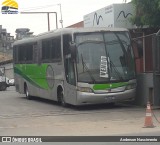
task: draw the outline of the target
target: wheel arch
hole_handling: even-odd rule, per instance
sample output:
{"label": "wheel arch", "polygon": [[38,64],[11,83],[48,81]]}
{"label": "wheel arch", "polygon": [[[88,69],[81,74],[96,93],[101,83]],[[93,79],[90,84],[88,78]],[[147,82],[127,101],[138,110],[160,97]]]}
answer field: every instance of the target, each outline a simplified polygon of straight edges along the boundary
{"label": "wheel arch", "polygon": [[24,87],[23,85],[24,93],[26,93],[26,90],[27,84],[28,83],[24,82]]}
{"label": "wheel arch", "polygon": [[57,88],[57,101],[60,102],[60,100],[59,96],[61,91],[63,91],[64,94],[64,88],[62,84],[60,85],[58,85]]}

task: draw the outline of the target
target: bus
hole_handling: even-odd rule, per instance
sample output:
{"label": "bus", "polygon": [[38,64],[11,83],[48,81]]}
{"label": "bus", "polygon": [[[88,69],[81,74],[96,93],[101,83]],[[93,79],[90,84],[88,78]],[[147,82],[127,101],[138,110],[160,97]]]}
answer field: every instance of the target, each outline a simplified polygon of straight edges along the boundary
{"label": "bus", "polygon": [[13,7],[5,6],[4,5],[1,9],[1,12],[5,14],[6,13],[18,13],[18,9]]}
{"label": "bus", "polygon": [[127,29],[117,28],[63,28],[44,33],[36,36],[19,40],[14,43],[13,51],[14,71],[16,92],[25,94],[29,100],[33,96],[54,100],[59,102],[62,106],[66,106],[67,104],[78,105],[108,103],[113,103],[128,100],[134,100],[136,89],[136,79],[134,55],[133,52],[130,35]]}

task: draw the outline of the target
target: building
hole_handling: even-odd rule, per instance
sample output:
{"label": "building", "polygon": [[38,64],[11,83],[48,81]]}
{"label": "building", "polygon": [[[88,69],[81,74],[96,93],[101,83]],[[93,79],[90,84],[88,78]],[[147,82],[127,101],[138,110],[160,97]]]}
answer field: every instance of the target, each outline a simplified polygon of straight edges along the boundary
{"label": "building", "polygon": [[0,61],[4,61],[10,59],[12,59],[12,45],[14,41],[14,36],[11,36],[10,33],[7,33],[7,29],[2,28],[2,25],[0,25]]}
{"label": "building", "polygon": [[7,30],[3,28],[2,29],[2,25],[0,25],[0,46],[2,50],[2,47],[6,49],[11,49],[12,48],[12,44],[14,41],[14,36],[10,36],[10,33],[7,33]]}
{"label": "building", "polygon": [[130,3],[125,3],[121,4],[114,4],[107,6],[103,8],[90,13],[85,15],[83,19],[84,19],[84,27],[111,27],[116,28],[114,27],[122,28],[126,28],[131,29],[129,28],[133,28],[136,26],[133,26],[131,22],[129,20],[132,16],[134,13],[134,8],[132,4]]}
{"label": "building", "polygon": [[74,24],[67,27],[68,28],[77,28],[84,27],[84,21],[80,21],[80,22]]}
{"label": "building", "polygon": [[16,31],[16,40],[23,39],[24,38],[33,36],[33,32],[30,32],[30,29],[26,28],[20,28],[16,29],[15,33]]}

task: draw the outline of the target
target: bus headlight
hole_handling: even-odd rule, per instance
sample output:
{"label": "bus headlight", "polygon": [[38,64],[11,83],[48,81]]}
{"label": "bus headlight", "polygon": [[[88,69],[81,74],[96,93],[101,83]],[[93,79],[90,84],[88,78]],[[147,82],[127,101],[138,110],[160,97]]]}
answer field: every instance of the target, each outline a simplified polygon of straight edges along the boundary
{"label": "bus headlight", "polygon": [[91,88],[87,87],[79,87],[78,85],[77,90],[77,91],[84,92],[93,93],[93,90]]}
{"label": "bus headlight", "polygon": [[136,88],[136,83],[131,83],[133,84],[129,84],[126,86],[126,90],[128,90]]}

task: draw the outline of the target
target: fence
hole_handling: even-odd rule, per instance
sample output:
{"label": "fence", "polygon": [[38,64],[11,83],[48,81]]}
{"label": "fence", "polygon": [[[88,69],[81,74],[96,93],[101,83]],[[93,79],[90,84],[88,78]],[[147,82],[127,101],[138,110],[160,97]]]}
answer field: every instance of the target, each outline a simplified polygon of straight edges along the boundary
{"label": "fence", "polygon": [[156,106],[160,106],[160,96],[159,98],[160,90],[159,88],[160,84],[160,37],[157,32],[158,31],[144,30],[143,31],[132,34],[133,42],[133,46],[135,57],[136,66],[137,78],[137,91],[135,103],[138,105],[146,105],[146,101],[150,101],[152,105]]}
{"label": "fence", "polygon": [[151,34],[142,36],[134,38],[133,39],[133,47],[135,56],[136,68],[137,73],[149,73],[153,72],[154,68],[153,70],[153,47],[154,43],[153,39],[155,35],[155,33],[153,33]]}

